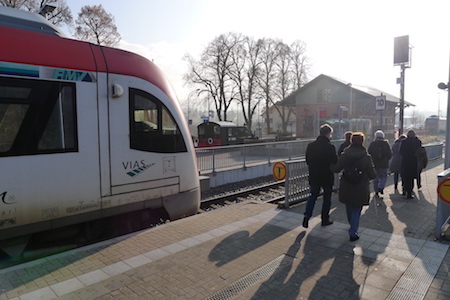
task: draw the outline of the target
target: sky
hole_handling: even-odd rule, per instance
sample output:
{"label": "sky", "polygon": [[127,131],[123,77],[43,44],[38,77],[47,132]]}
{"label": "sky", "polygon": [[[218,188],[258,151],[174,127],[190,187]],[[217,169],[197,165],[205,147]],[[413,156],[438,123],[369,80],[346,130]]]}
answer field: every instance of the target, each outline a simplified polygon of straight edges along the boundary
{"label": "sky", "polygon": [[[198,59],[201,53],[212,40],[221,34],[232,32],[240,33],[255,38],[277,38],[288,44],[296,40],[305,41],[311,67],[309,80],[323,73],[357,85],[370,86],[400,98],[400,86],[397,82],[401,67],[393,65],[394,47],[394,37],[408,35],[411,48],[411,67],[405,70],[405,100],[416,105],[415,109],[405,110],[405,116],[418,113],[447,115],[447,92],[437,89],[438,82],[449,82],[450,35],[448,30],[450,23],[450,0],[419,1],[391,0],[370,1],[366,0],[279,0],[275,1],[237,0],[218,1],[210,0],[129,0],[125,1],[97,0],[66,0],[75,19],[82,6],[102,4],[105,10],[113,15],[122,38],[119,47],[142,55],[154,61],[170,80],[181,102],[186,100],[190,91],[184,85],[182,78],[187,69],[187,63],[181,59],[187,53]],[[70,30],[63,29],[67,35],[71,36]]]}

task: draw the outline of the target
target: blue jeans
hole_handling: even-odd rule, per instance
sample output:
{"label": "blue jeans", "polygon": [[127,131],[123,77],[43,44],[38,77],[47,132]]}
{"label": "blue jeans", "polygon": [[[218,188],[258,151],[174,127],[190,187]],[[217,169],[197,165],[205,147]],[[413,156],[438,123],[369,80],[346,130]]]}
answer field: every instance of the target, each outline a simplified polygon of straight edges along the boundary
{"label": "blue jeans", "polygon": [[[323,198],[322,211],[321,215],[322,221],[328,221],[329,219],[329,213],[331,206],[331,204],[332,186],[323,186]],[[320,193],[320,190],[321,186],[319,185],[310,185],[310,190],[311,194],[307,201],[306,207],[305,211],[304,216],[309,218],[312,216],[314,208],[315,203]]]}
{"label": "blue jeans", "polygon": [[354,237],[358,235],[357,232],[358,231],[362,207],[351,207],[347,205],[346,204],[346,208],[348,223],[350,224],[349,235],[350,237]]}
{"label": "blue jeans", "polygon": [[376,168],[377,177],[373,180],[374,190],[374,192],[379,192],[377,191],[382,190],[386,187],[385,186],[387,179],[387,169],[380,169]]}

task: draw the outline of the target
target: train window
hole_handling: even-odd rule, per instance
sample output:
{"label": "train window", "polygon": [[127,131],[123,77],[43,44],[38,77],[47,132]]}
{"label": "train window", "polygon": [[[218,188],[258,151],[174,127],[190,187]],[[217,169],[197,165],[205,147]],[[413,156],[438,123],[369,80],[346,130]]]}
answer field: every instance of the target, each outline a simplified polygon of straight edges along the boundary
{"label": "train window", "polygon": [[12,104],[0,103],[0,152],[6,152],[10,150],[16,137],[28,109],[28,105],[18,104]]}
{"label": "train window", "polygon": [[40,150],[63,149],[73,149],[75,146],[75,128],[73,128],[75,123],[74,116],[75,115],[73,103],[74,102],[72,88],[65,86],[61,90],[58,98],[54,106],[47,125],[39,142],[38,149]]}
{"label": "train window", "polygon": [[155,97],[143,91],[135,89],[130,89],[130,147],[133,149],[154,152],[165,153],[186,152],[187,150],[184,140],[178,126],[173,117],[165,106]]}
{"label": "train window", "polygon": [[75,92],[75,85],[71,83],[64,83],[52,81],[12,78],[0,78],[0,156],[22,155],[67,152],[73,152],[78,150],[76,127]]}

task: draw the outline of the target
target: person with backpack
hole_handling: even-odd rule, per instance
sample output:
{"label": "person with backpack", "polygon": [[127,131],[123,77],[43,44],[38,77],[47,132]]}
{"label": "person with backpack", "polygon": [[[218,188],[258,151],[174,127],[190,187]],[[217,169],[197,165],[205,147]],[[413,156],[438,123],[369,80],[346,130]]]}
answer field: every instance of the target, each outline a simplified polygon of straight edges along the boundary
{"label": "person with backpack", "polygon": [[337,164],[331,167],[333,172],[338,173],[343,169],[339,190],[339,201],[346,205],[347,220],[350,226],[349,233],[350,241],[355,241],[359,239],[358,230],[363,205],[369,205],[370,195],[370,181],[376,177],[376,172],[370,155],[363,145],[364,141],[364,133],[358,132],[352,135],[351,140],[351,144],[343,153],[339,158]]}
{"label": "person with backpack", "polygon": [[315,141],[308,144],[306,151],[306,162],[308,166],[309,172],[310,197],[308,198],[304,215],[302,226],[308,229],[309,222],[314,210],[315,203],[320,193],[320,189],[323,188],[323,200],[321,217],[322,221],[322,226],[327,226],[333,224],[329,217],[329,213],[331,206],[331,201],[332,189],[334,182],[334,175],[330,168],[334,164],[337,162],[336,147],[330,143],[330,141],[333,129],[330,125],[325,124],[320,127],[320,134]]}
{"label": "person with backpack", "polygon": [[389,161],[392,157],[392,153],[391,148],[387,140],[385,140],[383,131],[377,130],[375,133],[375,140],[369,145],[368,152],[372,157],[375,168],[377,175],[373,181],[374,191],[377,198],[379,195],[384,193],[384,190],[387,179],[387,172],[389,165]]}
{"label": "person with backpack", "polygon": [[404,184],[404,193],[407,199],[413,199],[414,197],[412,193],[414,186],[414,179],[418,177],[418,171],[419,169],[417,156],[417,152],[421,146],[421,141],[417,138],[415,133],[412,129],[407,132],[407,138],[402,141],[400,147],[400,153],[402,156],[401,170],[401,174]]}

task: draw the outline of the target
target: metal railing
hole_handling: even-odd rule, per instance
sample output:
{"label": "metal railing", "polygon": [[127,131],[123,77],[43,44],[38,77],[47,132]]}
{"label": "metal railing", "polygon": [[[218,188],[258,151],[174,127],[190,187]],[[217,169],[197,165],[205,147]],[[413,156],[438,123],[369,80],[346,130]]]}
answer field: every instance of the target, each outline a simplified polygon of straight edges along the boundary
{"label": "metal railing", "polygon": [[[240,145],[202,148],[196,148],[197,161],[200,174],[203,175],[216,172],[220,170],[243,168],[250,166],[264,164],[269,164],[280,161],[288,161],[304,157],[307,145],[314,140],[313,139],[305,140],[277,142],[260,143]],[[344,140],[333,140],[332,142],[337,148]]]}
{"label": "metal railing", "polygon": [[[285,208],[288,208],[290,205],[306,200],[310,195],[308,177],[308,168],[305,160],[304,159],[300,160],[289,161],[285,162],[287,169],[287,176],[285,180]],[[442,158],[443,148],[443,143],[436,143],[424,145],[427,152],[427,156],[430,161]],[[339,174],[335,174],[334,190],[338,189],[340,177]]]}
{"label": "metal railing", "polygon": [[[304,140],[277,142],[248,144],[242,145],[201,148],[196,148],[197,161],[200,174],[204,175],[222,170],[241,168],[246,168],[249,166],[264,164],[269,164],[280,161],[287,161],[301,159],[305,154],[307,145],[315,139],[308,140]],[[442,157],[443,149],[443,143],[436,143],[424,145],[426,149],[429,161]],[[343,140],[332,140],[337,150]]]}

